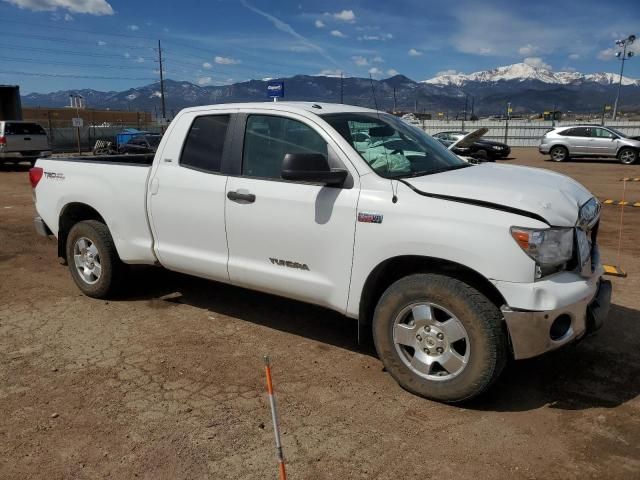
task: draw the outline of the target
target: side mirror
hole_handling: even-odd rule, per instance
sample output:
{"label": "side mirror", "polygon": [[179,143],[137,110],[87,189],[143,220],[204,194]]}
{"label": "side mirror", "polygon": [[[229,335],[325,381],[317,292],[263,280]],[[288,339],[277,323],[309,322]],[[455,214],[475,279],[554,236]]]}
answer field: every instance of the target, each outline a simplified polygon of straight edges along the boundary
{"label": "side mirror", "polygon": [[282,165],[281,177],[286,180],[320,183],[327,185],[342,185],[347,177],[348,171],[340,169],[331,169],[327,159],[324,155],[317,153],[289,153],[285,155]]}

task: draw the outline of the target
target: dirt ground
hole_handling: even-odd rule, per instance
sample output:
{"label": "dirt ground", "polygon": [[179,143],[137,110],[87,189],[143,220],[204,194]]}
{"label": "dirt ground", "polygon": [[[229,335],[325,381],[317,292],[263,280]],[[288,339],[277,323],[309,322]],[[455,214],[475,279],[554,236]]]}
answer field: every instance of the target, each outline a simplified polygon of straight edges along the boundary
{"label": "dirt ground", "polygon": [[[581,343],[540,358],[511,364],[498,384],[487,395],[469,405],[452,407],[421,399],[402,390],[382,368],[369,339],[358,346],[355,323],[321,308],[151,268],[133,272],[127,296],[110,302],[81,296],[66,268],[57,263],[55,242],[36,236],[32,226],[34,212],[26,167],[0,167],[0,479],[117,479],[260,479],[277,478],[273,436],[264,384],[262,354],[273,355],[274,379],[281,413],[284,447],[290,479],[503,479],[640,479],[640,256],[640,208],[625,208],[620,262],[630,278],[614,281],[614,306],[604,329]],[[547,163],[534,149],[515,149],[510,164],[526,164],[561,171],[582,182],[601,198],[622,199],[622,176],[640,176],[640,166],[625,166],[609,161],[578,161],[562,164]],[[605,206],[600,239],[604,261],[616,264],[620,207]],[[640,182],[627,184],[626,199],[640,202]],[[159,298],[176,291],[182,295],[170,301]]]}

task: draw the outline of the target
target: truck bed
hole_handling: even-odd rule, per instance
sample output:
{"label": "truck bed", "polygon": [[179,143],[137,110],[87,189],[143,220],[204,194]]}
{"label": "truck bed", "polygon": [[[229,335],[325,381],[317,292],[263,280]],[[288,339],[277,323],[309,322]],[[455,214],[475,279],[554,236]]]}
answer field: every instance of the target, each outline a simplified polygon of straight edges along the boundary
{"label": "truck bed", "polygon": [[92,157],[61,157],[38,159],[35,166],[44,169],[44,174],[36,189],[36,207],[40,215],[53,234],[57,237],[60,217],[70,205],[85,205],[98,212],[108,226],[121,258],[125,263],[154,263],[156,259],[152,249],[153,241],[147,217],[146,204],[147,183],[154,155],[115,155]]}
{"label": "truck bed", "polygon": [[107,164],[116,165],[139,166],[151,166],[154,159],[154,154],[128,154],[126,155],[109,155],[87,156],[57,156],[49,158],[46,160],[72,162],[79,162],[93,164]]}

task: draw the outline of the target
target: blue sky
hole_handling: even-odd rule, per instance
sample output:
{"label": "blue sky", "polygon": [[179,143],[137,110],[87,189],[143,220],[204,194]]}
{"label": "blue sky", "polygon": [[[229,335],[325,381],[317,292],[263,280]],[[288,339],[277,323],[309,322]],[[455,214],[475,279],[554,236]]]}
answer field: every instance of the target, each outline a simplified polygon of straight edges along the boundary
{"label": "blue sky", "polygon": [[[150,83],[158,78],[157,39],[163,41],[166,77],[206,85],[225,84],[256,78],[343,72],[348,76],[385,78],[399,72],[415,80],[424,80],[442,72],[471,72],[524,61],[558,70],[575,70],[587,73],[600,71],[617,72],[620,64],[615,58],[615,39],[634,33],[640,35],[640,0],[620,0],[613,2],[566,0],[560,1],[524,1],[330,0],[319,1],[261,0],[135,0],[0,0],[0,84],[19,84],[23,93],[85,88],[120,90]],[[627,63],[624,75],[640,78],[640,56]],[[640,55],[640,41],[634,45]]]}

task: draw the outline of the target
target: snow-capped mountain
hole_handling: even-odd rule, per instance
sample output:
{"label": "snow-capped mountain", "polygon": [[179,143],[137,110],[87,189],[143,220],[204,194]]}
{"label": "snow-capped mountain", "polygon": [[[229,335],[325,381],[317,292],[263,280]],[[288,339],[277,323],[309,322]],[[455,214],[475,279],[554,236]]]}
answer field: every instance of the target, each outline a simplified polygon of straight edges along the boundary
{"label": "snow-capped mountain", "polygon": [[[452,86],[461,87],[471,82],[475,82],[524,81],[538,81],[549,84],[569,85],[589,82],[604,85],[618,84],[620,75],[612,73],[602,73],[584,74],[577,72],[554,72],[545,68],[534,66],[524,63],[517,63],[511,65],[498,67],[494,69],[476,72],[469,74],[445,74],[423,81],[423,83],[442,86]],[[622,76],[622,84],[626,86],[631,85],[640,86],[640,80]]]}

